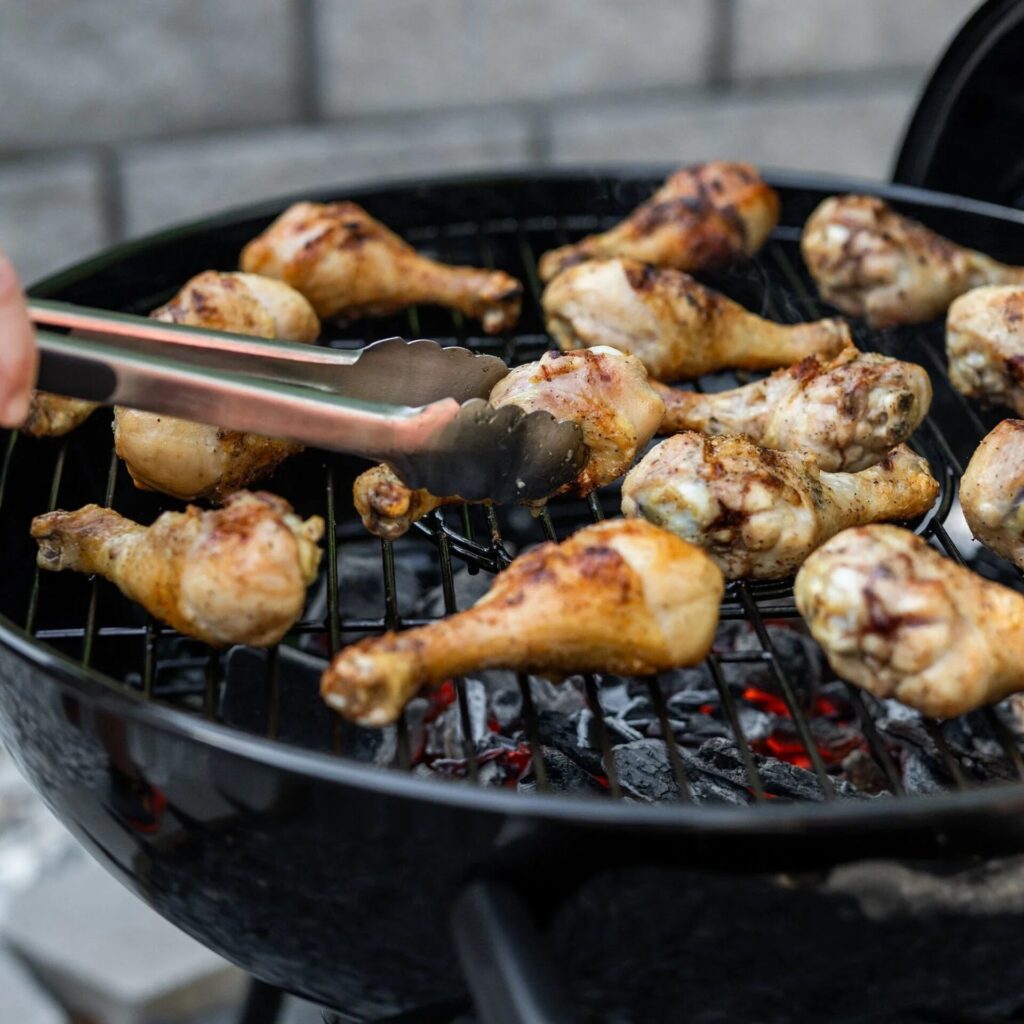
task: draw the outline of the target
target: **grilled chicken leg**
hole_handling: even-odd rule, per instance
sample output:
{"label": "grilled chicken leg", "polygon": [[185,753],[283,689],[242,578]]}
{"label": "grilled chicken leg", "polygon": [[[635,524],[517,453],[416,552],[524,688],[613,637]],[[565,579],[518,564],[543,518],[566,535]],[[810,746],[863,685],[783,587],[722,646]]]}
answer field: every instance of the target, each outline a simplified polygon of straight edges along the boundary
{"label": "grilled chicken leg", "polygon": [[643,521],[611,520],[584,529],[560,544],[546,543],[521,556],[495,578],[491,591],[469,610],[421,628],[365,639],[340,652],[323,675],[320,692],[330,706],[363,725],[383,725],[394,720],[423,684],[435,686],[451,676],[488,668],[504,668],[560,676],[581,671],[644,674],[699,662],[707,653],[713,640],[723,588],[722,575],[702,551]]}
{"label": "grilled chicken leg", "polygon": [[[547,352],[539,361],[516,367],[492,389],[489,401],[495,408],[514,404],[529,413],[541,409],[560,419],[579,423],[588,452],[587,459],[575,481],[558,491],[583,496],[619,478],[654,434],[664,414],[664,405],[649,383],[646,371],[639,359],[611,348],[600,347],[568,353]],[[368,531],[392,540],[406,532],[411,524],[441,505],[460,501],[456,496],[443,498],[405,486],[388,467],[379,466],[364,473],[354,482],[354,502]]]}
{"label": "grilled chicken leg", "polygon": [[1015,563],[1019,568],[1024,569],[1024,420],[1004,420],[985,437],[973,455],[962,478],[960,489],[960,501],[967,522],[974,536],[989,549]]}
{"label": "grilled chicken leg", "polygon": [[687,431],[661,442],[625,477],[621,512],[628,517],[640,516],[705,549],[728,578],[782,578],[792,574],[815,548],[846,527],[889,519],[911,519],[930,509],[940,489],[925,460],[903,445],[896,448],[879,464],[855,474],[821,472],[811,457],[799,452],[780,453],[761,448],[743,437],[711,437]]}
{"label": "grilled chicken leg", "polygon": [[286,281],[307,297],[320,317],[383,316],[420,302],[450,307],[473,319],[480,319],[486,332],[495,334],[512,328],[518,320],[523,289],[521,283],[506,273],[471,267],[450,266],[421,256],[412,247],[352,201],[323,204],[302,201],[290,207],[243,249],[240,260],[241,269]]}
{"label": "grilled chicken leg", "polygon": [[[272,472],[285,459],[303,447],[293,442],[218,428],[163,415],[118,407],[114,419],[115,448],[139,488],[157,490],[185,500],[201,498],[218,499]],[[248,274],[207,271],[191,279],[171,301],[150,314],[155,319],[272,339],[311,342],[319,334],[319,322],[308,302],[295,290],[277,281]]]}
{"label": "grilled chicken leg", "polygon": [[30,531],[39,544],[38,566],[49,571],[71,570],[100,575],[116,584],[125,595],[180,632],[217,647],[240,643],[266,647],[280,641],[304,608],[307,587],[314,581],[321,553],[317,543],[323,532],[323,521],[316,515],[303,522],[286,501],[268,493],[239,492],[229,497],[222,508],[207,512],[191,506],[183,513],[165,512],[148,529],[109,509],[90,504],[74,512],[56,511],[34,518]]}
{"label": "grilled chicken leg", "polygon": [[877,463],[893,447],[909,438],[925,416],[931,403],[932,391],[927,371],[915,364],[849,348],[829,362],[811,356],[797,365],[740,388],[711,394],[703,394],[654,385],[665,401],[666,411],[661,433],[692,429],[711,434],[742,434],[764,447],[784,451],[807,450],[822,470],[855,472]]}
{"label": "grilled chicken leg", "polygon": [[930,716],[951,718],[1024,689],[1024,596],[985,579],[947,559],[914,534],[892,526],[876,525],[844,531],[809,557],[795,580],[796,604],[837,675],[879,697],[892,697]]}
{"label": "grilled chicken leg", "polygon": [[807,266],[824,299],[850,315],[865,316],[874,327],[925,322],[940,316],[957,296],[979,285],[1024,282],[1024,268],[1004,265],[981,253],[960,246],[891,209],[882,199],[868,196],[848,195],[829,198],[822,202],[807,221],[802,236],[802,252]]}
{"label": "grilled chicken leg", "polygon": [[1011,407],[1019,415],[1024,415],[1024,285],[992,285],[973,289],[955,300],[949,308],[946,325],[946,343],[950,381],[957,390],[966,396]]}
{"label": "grilled chicken leg", "polygon": [[760,248],[778,221],[780,206],[777,193],[762,181],[754,167],[743,163],[716,162],[680,169],[670,176],[656,193],[619,224],[604,233],[591,235],[580,241],[545,253],[539,263],[540,278],[547,282],[567,268],[590,259],[621,256],[656,265],[690,271],[722,267],[752,254]]}
{"label": "grilled chicken leg", "polygon": [[542,298],[548,329],[563,351],[606,344],[640,357],[652,377],[663,382],[693,377],[724,368],[770,369],[795,363],[810,355],[833,356],[853,340],[843,320],[833,319],[790,325],[775,323],[755,315],[716,291],[706,288],[684,272],[617,258],[591,261],[567,269],[548,285]]}

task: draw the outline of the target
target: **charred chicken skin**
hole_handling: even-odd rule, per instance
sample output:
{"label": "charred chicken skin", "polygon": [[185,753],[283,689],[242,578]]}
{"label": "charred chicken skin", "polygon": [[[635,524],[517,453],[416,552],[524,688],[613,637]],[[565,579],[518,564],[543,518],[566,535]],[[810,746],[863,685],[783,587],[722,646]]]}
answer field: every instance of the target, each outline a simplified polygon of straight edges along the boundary
{"label": "charred chicken skin", "polygon": [[448,504],[460,504],[463,500],[457,496],[440,498],[423,489],[412,488],[403,483],[387,465],[378,465],[366,471],[356,478],[353,485],[353,499],[356,510],[368,532],[387,540],[395,540],[405,534],[413,524],[436,509]]}
{"label": "charred chicken skin", "polygon": [[779,220],[780,205],[777,193],[760,178],[755,168],[745,163],[714,162],[680,169],[670,176],[654,195],[614,228],[544,254],[538,266],[541,279],[547,282],[570,266],[592,259],[622,256],[650,264],[690,271],[720,268],[756,253]]}
{"label": "charred chicken skin", "polygon": [[924,322],[940,317],[956,297],[979,285],[1024,282],[1024,268],[1004,265],[983,254],[958,245],[892,209],[885,201],[871,196],[847,195],[825,199],[808,219],[802,235],[802,256],[824,299],[850,315],[863,316],[875,327]]}
{"label": "charred chicken skin", "polygon": [[927,414],[932,398],[930,379],[923,367],[874,353],[862,353],[851,347],[829,362],[813,356],[757,382],[722,392],[704,394],[654,385],[665,401],[666,410],[661,433],[695,430],[710,434],[742,434],[761,446],[781,451],[806,451],[822,470],[856,472],[877,463],[896,445],[908,439]]}
{"label": "charred chicken skin", "polygon": [[216,647],[239,643],[261,646],[274,645],[286,634],[303,610],[307,587],[314,581],[321,553],[317,543],[323,532],[323,522],[318,516],[302,521],[286,501],[268,493],[240,492],[228,498],[223,507],[207,512],[191,506],[184,513],[165,512],[148,528],[94,504],[72,512],[56,511],[34,518],[30,533],[38,541],[38,567],[51,571],[71,570],[99,575],[117,585],[125,595],[180,632]]}
{"label": "charred chicken skin", "polygon": [[639,357],[654,380],[667,381],[687,379],[725,368],[759,370],[791,365],[810,355],[833,356],[853,341],[846,323],[838,318],[791,325],[775,323],[757,316],[721,294],[703,286],[683,271],[654,267],[630,259],[592,260],[567,269],[548,284],[542,299],[548,330],[563,350],[608,345]]}
{"label": "charred chicken skin", "polygon": [[892,526],[876,525],[847,530],[826,543],[806,561],[795,582],[796,605],[838,676],[882,698],[894,698],[930,717],[955,717],[1024,689],[1024,596],[987,580],[945,558],[915,534]]}
{"label": "charred chicken skin", "polygon": [[[139,488],[160,491],[187,501],[202,498],[217,500],[273,472],[282,461],[303,448],[294,442],[234,431],[158,414],[118,407],[114,417],[115,448]],[[319,321],[308,302],[297,292],[283,283],[249,274],[208,271],[193,277],[170,302],[150,314],[158,320],[272,339],[311,342],[319,335]]]}
{"label": "charred chicken skin", "polygon": [[956,299],[950,306],[946,324],[946,343],[950,381],[957,390],[966,396],[1012,408],[1019,415],[1024,415],[1024,285],[994,285],[974,289]]}
{"label": "charred chicken skin", "polygon": [[423,256],[354,202],[319,203],[299,202],[288,209],[243,249],[240,260],[241,269],[287,282],[307,297],[320,317],[384,316],[421,302],[449,307],[480,321],[488,334],[510,330],[518,320],[523,290],[520,281],[501,271],[443,264]]}
{"label": "charred chicken skin", "polygon": [[989,549],[1014,563],[1019,568],[1024,569],[1024,420],[1003,420],[983,440],[973,455],[961,480],[960,501],[967,522],[974,536]]}
{"label": "charred chicken skin", "polygon": [[451,676],[494,667],[533,672],[560,678],[575,672],[649,673],[696,663],[706,655],[714,638],[723,586],[722,575],[705,553],[667,532],[642,521],[611,520],[584,529],[560,544],[546,543],[522,555],[496,577],[490,592],[471,609],[421,628],[365,639],[341,651],[323,675],[320,692],[329,705],[359,724],[378,726],[392,722],[423,685],[436,686]]}
{"label": "charred chicken skin", "polygon": [[19,428],[22,433],[34,437],[54,437],[63,436],[80,426],[99,407],[98,403],[42,391],[35,391],[32,396],[26,418]]}
{"label": "charred chicken skin", "polygon": [[940,490],[925,460],[904,446],[897,447],[879,464],[858,473],[823,473],[810,456],[797,452],[782,453],[762,448],[741,437],[711,437],[687,431],[661,442],[627,475],[623,486],[622,513],[628,517],[642,517],[705,549],[729,579],[748,578],[774,579],[790,576],[819,545],[846,527],[890,519],[912,519],[927,512]]}
{"label": "charred chicken skin", "polygon": [[[566,353],[548,352],[538,361],[516,367],[492,389],[489,401],[495,408],[514,404],[529,413],[541,409],[560,419],[580,424],[588,457],[575,481],[558,491],[583,496],[619,478],[633,462],[640,449],[651,439],[663,417],[664,405],[648,381],[643,364],[635,357],[611,348],[596,348]],[[379,466],[364,473],[353,484],[355,506],[369,531],[390,540],[402,535],[413,523],[441,505],[459,502],[459,497],[441,497],[405,486],[388,467]]]}

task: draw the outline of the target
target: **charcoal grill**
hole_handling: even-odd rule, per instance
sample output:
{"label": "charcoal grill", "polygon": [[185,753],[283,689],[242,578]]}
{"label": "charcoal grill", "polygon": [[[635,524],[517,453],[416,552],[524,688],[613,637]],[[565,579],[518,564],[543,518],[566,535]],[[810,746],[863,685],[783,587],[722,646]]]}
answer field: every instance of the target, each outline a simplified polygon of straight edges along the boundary
{"label": "charcoal grill", "polygon": [[[306,615],[279,650],[214,652],[159,625],[102,581],[36,572],[28,520],[43,510],[99,501],[146,522],[175,503],[134,489],[112,452],[109,417],[103,413],[63,441],[7,437],[0,472],[0,688],[0,735],[47,803],[99,860],[163,915],[259,979],[367,1020],[427,1007],[423,1020],[448,1020],[465,1003],[465,977],[486,1020],[571,1020],[554,993],[559,982],[535,935],[562,898],[590,876],[635,865],[792,872],[866,856],[943,856],[1024,850],[1024,740],[1002,710],[977,713],[970,728],[987,736],[998,778],[948,737],[959,723],[925,722],[945,791],[909,794],[897,751],[877,727],[883,706],[851,687],[846,696],[884,795],[853,799],[819,749],[808,686],[778,640],[799,627],[790,582],[730,584],[722,607],[723,630],[743,623],[753,642],[711,654],[706,664],[715,714],[730,733],[750,803],[720,805],[698,790],[685,740],[673,734],[666,698],[672,681],[652,679],[631,684],[649,700],[672,780],[667,800],[641,799],[618,775],[604,700],[614,680],[578,679],[599,761],[588,796],[557,791],[543,741],[535,680],[518,677],[520,707],[508,748],[522,792],[498,785],[470,741],[474,713],[462,679],[449,690],[462,728],[462,751],[443,768],[425,766],[417,744],[421,720],[399,720],[386,767],[377,735],[336,720],[315,695],[320,659],[359,635],[430,620],[407,604],[402,582],[413,575],[438,589],[441,611],[453,612],[465,574],[493,574],[523,547],[618,511],[617,487],[582,502],[559,498],[536,520],[522,510],[474,508],[434,513],[401,542],[379,544],[379,601],[373,610],[345,588],[349,563],[366,559],[368,539],[350,505],[354,461],[310,451],[288,463],[269,484],[305,514],[320,513],[328,522],[323,570]],[[628,168],[430,181],[344,191],[423,250],[446,260],[502,267],[527,283],[527,302],[516,334],[481,337],[475,325],[438,309],[414,308],[401,318],[325,326],[334,345],[355,346],[386,335],[425,336],[525,362],[550,347],[541,322],[537,255],[614,222],[651,192],[669,168]],[[791,321],[826,315],[799,257],[799,227],[822,197],[842,190],[876,191],[945,234],[1010,262],[1024,262],[1024,213],[909,188],[770,173],[783,199],[781,224],[755,260],[707,281],[769,318]],[[200,269],[235,266],[238,251],[291,200],[280,199],[126,244],[36,285],[33,294],[133,313],[148,312]],[[996,418],[961,400],[945,380],[941,325],[872,331],[855,324],[857,344],[926,365],[935,385],[934,409],[914,440],[942,483],[938,506],[916,528],[949,555],[998,580],[1017,581],[1011,568],[983,551],[958,549],[956,482],[973,448]],[[780,799],[743,727],[742,700],[727,679],[757,670],[791,722],[810,800]],[[728,387],[738,378],[716,374],[697,386]]]}

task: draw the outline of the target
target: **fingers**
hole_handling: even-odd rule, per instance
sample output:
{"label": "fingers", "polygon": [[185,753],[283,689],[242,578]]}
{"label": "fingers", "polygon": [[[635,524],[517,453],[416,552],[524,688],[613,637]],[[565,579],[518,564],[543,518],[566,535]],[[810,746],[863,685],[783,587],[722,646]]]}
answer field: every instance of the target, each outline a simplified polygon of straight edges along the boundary
{"label": "fingers", "polygon": [[13,266],[7,257],[0,251],[0,426],[15,427],[21,424],[27,414],[37,369],[37,355],[34,329],[29,319],[21,286]]}

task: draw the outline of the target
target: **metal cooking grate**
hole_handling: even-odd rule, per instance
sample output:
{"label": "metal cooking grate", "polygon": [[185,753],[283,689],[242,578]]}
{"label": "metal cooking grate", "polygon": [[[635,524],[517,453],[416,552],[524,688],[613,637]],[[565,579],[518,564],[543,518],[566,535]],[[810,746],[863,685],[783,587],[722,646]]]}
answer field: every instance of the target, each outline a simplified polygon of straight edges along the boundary
{"label": "metal cooking grate", "polygon": [[[333,718],[302,682],[302,700],[296,700],[291,657],[275,651],[246,660],[244,700],[230,677],[239,652],[213,652],[149,619],[102,581],[26,571],[33,549],[22,526],[32,513],[99,500],[146,520],[171,503],[135,492],[104,436],[103,416],[62,442],[46,443],[10,435],[0,474],[0,512],[12,533],[7,558],[31,580],[30,591],[14,602],[26,631],[107,676],[111,684],[265,735],[358,758],[361,730]],[[397,567],[413,557],[441,589],[446,614],[456,610],[455,568],[462,562],[472,571],[497,572],[526,544],[563,537],[586,522],[617,512],[619,491],[613,487],[585,502],[558,499],[535,521],[520,510],[473,507],[435,513],[396,545],[381,541],[382,604],[379,616],[347,614],[347,594],[339,587],[339,567],[365,535],[351,507],[350,480],[362,466],[308,452],[284,468],[267,486],[293,499],[301,513],[320,512],[328,523],[322,574],[324,613],[298,622],[289,641],[330,653],[356,634],[419,624],[426,620],[403,614]],[[437,228],[404,232],[417,247],[449,260],[501,266],[527,283],[526,303],[519,332],[498,339],[481,337],[459,315],[412,308],[403,320],[362,322],[346,328],[328,324],[325,334],[341,347],[397,332],[495,352],[515,363],[537,358],[548,346],[539,305],[538,253],[614,222],[616,216],[445,221],[448,213],[440,204]],[[813,738],[801,680],[794,677],[774,641],[770,624],[798,622],[790,582],[730,584],[722,608],[722,621],[744,620],[752,624],[757,650],[715,650],[706,664],[745,768],[750,793],[759,802],[769,798],[723,668],[744,663],[770,671],[825,800],[836,799],[838,790]],[[799,259],[799,227],[782,225],[756,260],[711,283],[769,317],[787,322],[825,315]],[[938,508],[918,529],[955,559],[964,561],[947,528],[962,467],[934,417],[929,418],[914,441],[942,483]],[[906,332],[859,332],[858,344],[925,363],[947,402],[976,441],[986,429],[981,419],[946,386],[935,328]],[[850,686],[848,696],[861,724],[866,747],[894,796],[904,794],[899,767],[876,727],[880,704]],[[681,800],[692,800],[692,787],[670,723],[661,681],[645,680]],[[621,797],[598,677],[584,677],[583,690],[594,724],[611,797]],[[538,790],[550,789],[531,680],[519,676],[523,724]],[[970,761],[954,753],[939,723],[926,723],[948,775],[958,789],[976,784]],[[1024,763],[1014,735],[1000,716],[989,709],[983,717],[1017,779],[1024,779]],[[416,760],[404,717],[395,729],[394,767],[408,770]],[[470,736],[470,709],[463,680],[454,680],[463,737]],[[750,378],[717,374],[696,385],[716,389]],[[475,782],[479,767],[469,739],[464,739],[467,775]],[[141,311],[168,297],[148,295],[133,311]],[[292,718],[302,716],[312,724],[297,732]],[[637,182],[639,195],[655,182]]]}

